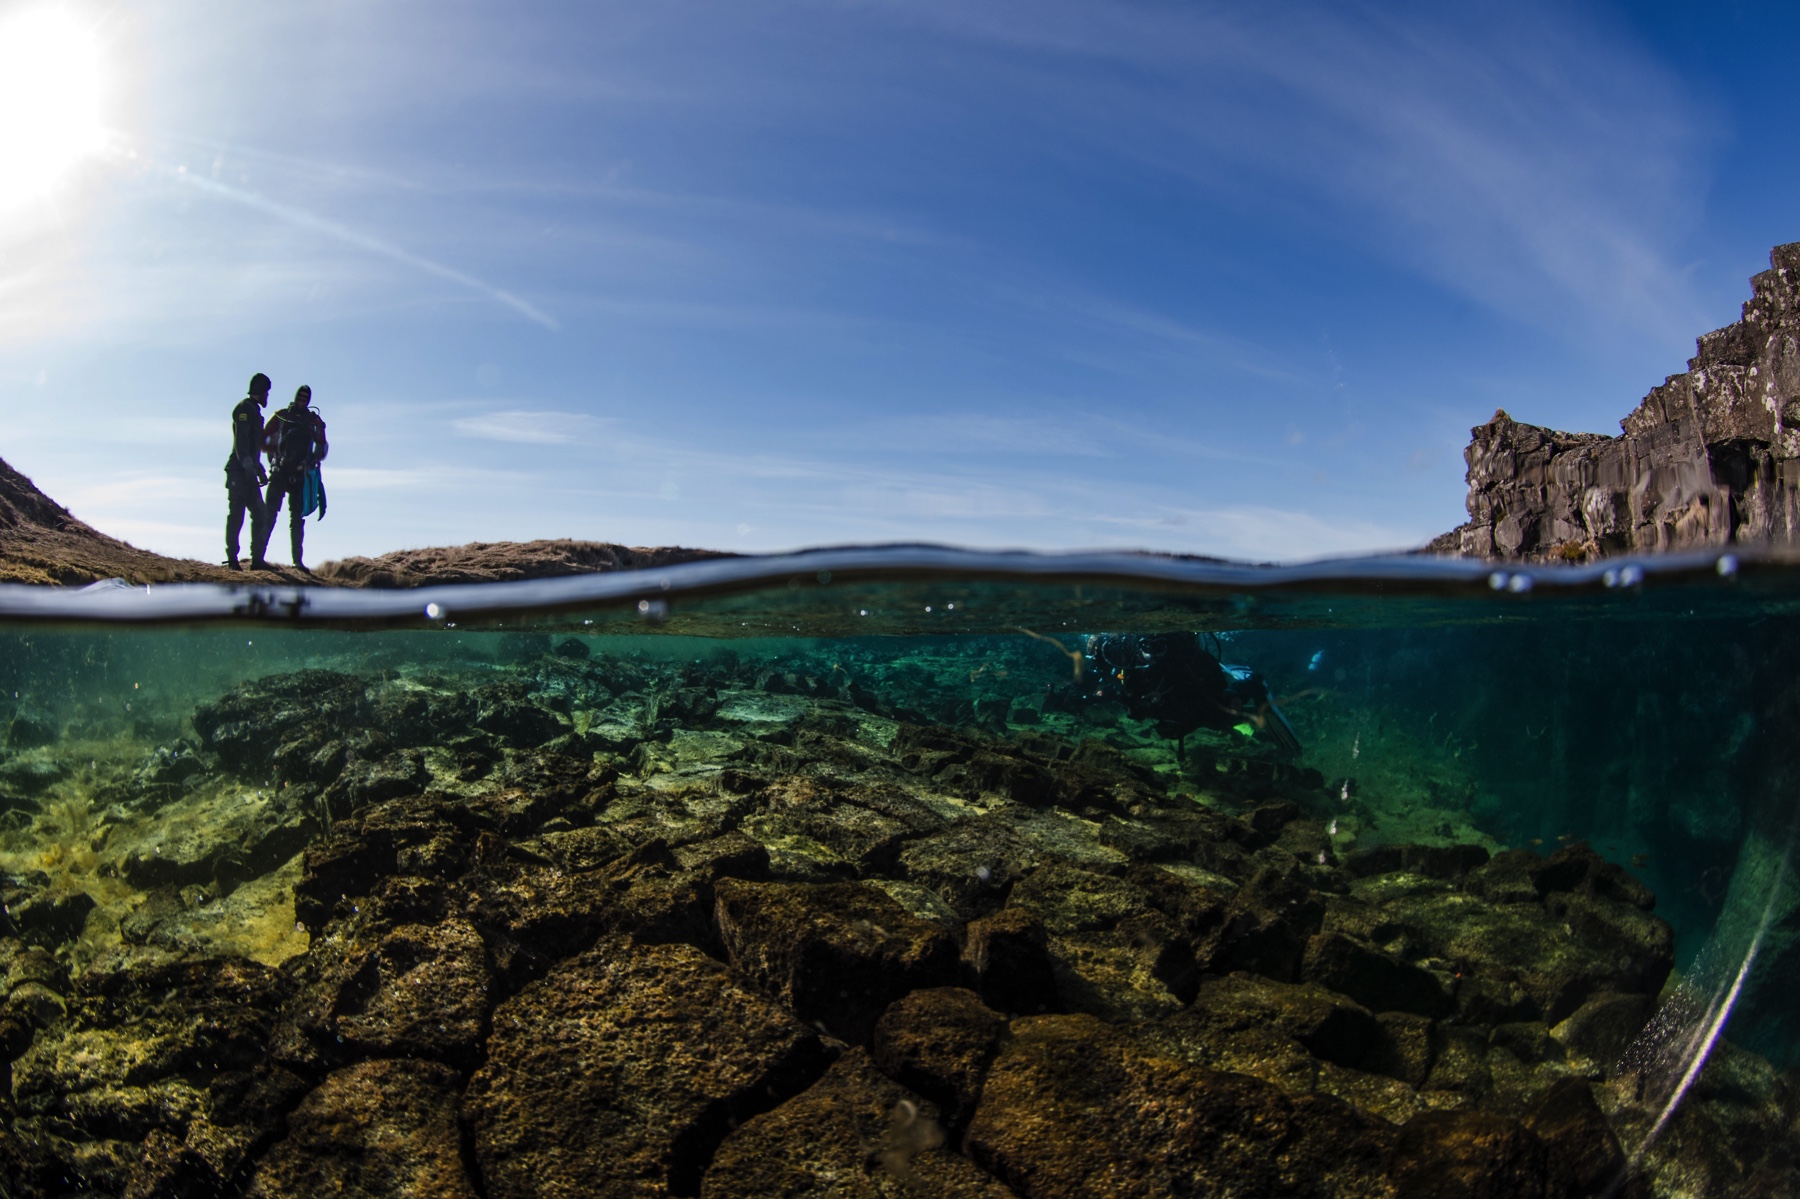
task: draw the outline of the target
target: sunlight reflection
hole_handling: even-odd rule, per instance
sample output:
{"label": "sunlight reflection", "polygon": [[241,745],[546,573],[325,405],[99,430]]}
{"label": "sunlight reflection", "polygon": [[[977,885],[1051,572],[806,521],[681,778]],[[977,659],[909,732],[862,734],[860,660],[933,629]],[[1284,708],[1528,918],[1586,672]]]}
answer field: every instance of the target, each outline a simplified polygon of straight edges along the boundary
{"label": "sunlight reflection", "polygon": [[93,31],[64,9],[35,6],[0,17],[0,213],[35,198],[48,196],[81,159],[101,146],[99,53]]}

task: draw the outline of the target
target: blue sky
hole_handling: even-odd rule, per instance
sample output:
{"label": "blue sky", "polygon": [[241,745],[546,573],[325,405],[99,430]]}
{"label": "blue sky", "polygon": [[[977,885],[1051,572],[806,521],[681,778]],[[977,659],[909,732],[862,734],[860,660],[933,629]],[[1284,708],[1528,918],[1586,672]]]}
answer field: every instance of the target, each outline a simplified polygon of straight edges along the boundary
{"label": "blue sky", "polygon": [[308,382],[332,429],[331,512],[308,542],[312,560],[419,545],[556,536],[750,550],[900,538],[1045,549],[1119,545],[1281,560],[1415,544],[1460,522],[1466,432],[1502,405],[1522,420],[1608,433],[1648,388],[1683,367],[1697,334],[1733,320],[1772,244],[1800,239],[1790,77],[1797,23],[1782,6],[1090,3],[1050,0],[512,4],[370,0],[272,6],[200,0],[66,6],[98,39],[105,146],[0,215],[0,455],[99,528],[165,553],[219,557],[228,413],[253,370],[273,375],[278,401]]}

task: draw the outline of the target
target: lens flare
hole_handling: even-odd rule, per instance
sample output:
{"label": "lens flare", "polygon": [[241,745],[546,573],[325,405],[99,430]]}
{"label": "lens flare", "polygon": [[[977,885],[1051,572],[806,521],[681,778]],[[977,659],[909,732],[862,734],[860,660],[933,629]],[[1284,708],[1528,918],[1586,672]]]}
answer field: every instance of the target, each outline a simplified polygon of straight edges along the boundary
{"label": "lens flare", "polygon": [[49,196],[77,163],[101,147],[99,54],[94,32],[65,10],[49,6],[17,11],[0,20],[0,213],[32,199]]}

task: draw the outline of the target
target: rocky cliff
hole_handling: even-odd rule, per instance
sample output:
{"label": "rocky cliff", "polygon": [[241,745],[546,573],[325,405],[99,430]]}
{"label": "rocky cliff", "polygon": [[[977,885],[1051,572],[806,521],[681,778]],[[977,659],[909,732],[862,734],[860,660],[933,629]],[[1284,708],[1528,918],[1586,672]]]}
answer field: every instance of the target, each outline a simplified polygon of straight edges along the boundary
{"label": "rocky cliff", "polygon": [[1800,242],[1771,250],[1771,269],[1754,276],[1741,321],[1700,337],[1687,372],[1669,377],[1623,419],[1621,436],[1562,432],[1517,422],[1502,410],[1473,432],[1466,450],[1469,522],[1435,540],[1429,548],[1439,553],[1527,560],[1581,560],[1620,552],[1651,552],[1740,543],[1791,547],[1800,542],[1800,270]]}

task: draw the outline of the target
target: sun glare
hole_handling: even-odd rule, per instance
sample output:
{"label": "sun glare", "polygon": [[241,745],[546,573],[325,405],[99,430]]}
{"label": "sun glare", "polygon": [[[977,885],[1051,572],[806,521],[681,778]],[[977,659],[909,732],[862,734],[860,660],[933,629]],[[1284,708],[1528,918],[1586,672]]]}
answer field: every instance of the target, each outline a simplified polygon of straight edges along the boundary
{"label": "sun glare", "polygon": [[99,54],[94,32],[69,13],[55,7],[33,7],[0,18],[0,212],[37,197],[48,196],[78,162],[101,147]]}

